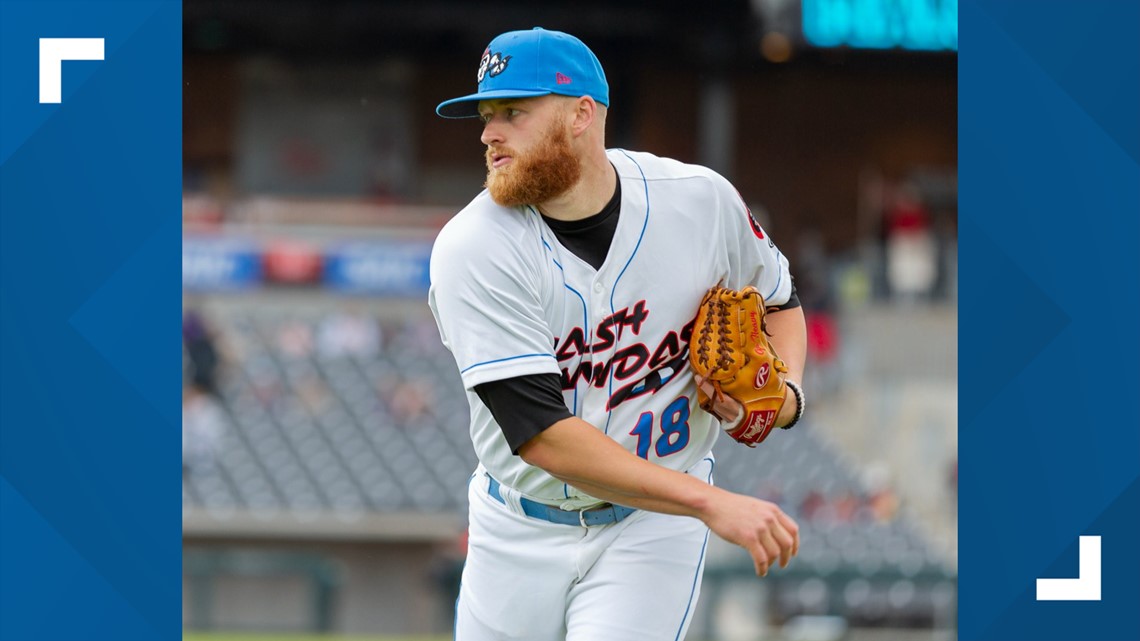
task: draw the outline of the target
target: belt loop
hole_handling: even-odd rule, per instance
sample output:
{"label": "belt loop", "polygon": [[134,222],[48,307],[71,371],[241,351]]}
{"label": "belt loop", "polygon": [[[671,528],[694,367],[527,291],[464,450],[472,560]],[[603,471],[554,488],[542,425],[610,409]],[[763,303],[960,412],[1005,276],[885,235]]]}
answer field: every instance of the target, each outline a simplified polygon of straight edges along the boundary
{"label": "belt loop", "polygon": [[506,506],[506,502],[503,498],[500,491],[501,486],[489,473],[485,473],[487,480],[487,491],[490,496]]}
{"label": "belt loop", "polygon": [[578,513],[580,526],[584,528],[588,528],[590,524],[587,524],[585,516],[587,512],[584,510],[579,510]]}
{"label": "belt loop", "polygon": [[521,493],[511,487],[500,482],[492,477],[488,474],[489,478],[497,485],[499,501],[510,511],[521,516],[527,516],[526,512],[522,504],[522,500]]}

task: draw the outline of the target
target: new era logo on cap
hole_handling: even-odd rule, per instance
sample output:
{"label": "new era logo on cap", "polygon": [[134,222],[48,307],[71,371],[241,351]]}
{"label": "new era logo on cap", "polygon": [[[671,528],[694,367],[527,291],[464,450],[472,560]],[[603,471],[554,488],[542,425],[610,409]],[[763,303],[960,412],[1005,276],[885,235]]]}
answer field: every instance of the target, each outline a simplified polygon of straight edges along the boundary
{"label": "new era logo on cap", "polygon": [[569,84],[573,81],[569,77],[557,71],[556,76],[556,83],[561,85],[564,84]]}

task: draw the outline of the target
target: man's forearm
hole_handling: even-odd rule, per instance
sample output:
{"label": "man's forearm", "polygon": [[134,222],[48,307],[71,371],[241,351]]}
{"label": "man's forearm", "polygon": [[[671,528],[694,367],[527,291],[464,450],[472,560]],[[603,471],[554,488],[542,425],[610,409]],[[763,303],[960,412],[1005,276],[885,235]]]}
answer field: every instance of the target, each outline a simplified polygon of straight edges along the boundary
{"label": "man's forearm", "polygon": [[798,383],[803,380],[807,347],[806,324],[802,306],[789,309],[781,310],[767,314],[765,320],[766,326],[770,335],[770,341],[776,352],[788,367],[788,378]]}
{"label": "man's forearm", "polygon": [[[788,379],[797,383],[802,383],[806,358],[806,324],[802,306],[770,313],[766,315],[765,323],[769,333],[772,346],[788,368]],[[793,421],[797,411],[796,397],[788,388],[785,403],[776,420],[776,425],[782,427]]]}
{"label": "man's forearm", "polygon": [[527,463],[540,468],[562,481],[600,499],[624,506],[664,513],[702,518],[715,494],[722,491],[695,478],[651,463],[634,455],[588,423],[576,417],[570,417],[555,424],[523,445],[518,452]]}

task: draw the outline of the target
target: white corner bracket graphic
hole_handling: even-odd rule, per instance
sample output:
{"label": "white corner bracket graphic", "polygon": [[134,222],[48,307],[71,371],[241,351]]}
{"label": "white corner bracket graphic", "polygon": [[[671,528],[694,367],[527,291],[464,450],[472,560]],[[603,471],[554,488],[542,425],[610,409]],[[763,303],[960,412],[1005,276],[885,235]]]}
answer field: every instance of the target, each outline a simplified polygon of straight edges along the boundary
{"label": "white corner bracket graphic", "polygon": [[104,38],[39,38],[39,100],[40,104],[61,103],[62,60],[104,60]]}
{"label": "white corner bracket graphic", "polygon": [[1036,583],[1036,601],[1101,601],[1101,536],[1079,536],[1079,574],[1078,578],[1058,579],[1047,579],[1037,578]]}

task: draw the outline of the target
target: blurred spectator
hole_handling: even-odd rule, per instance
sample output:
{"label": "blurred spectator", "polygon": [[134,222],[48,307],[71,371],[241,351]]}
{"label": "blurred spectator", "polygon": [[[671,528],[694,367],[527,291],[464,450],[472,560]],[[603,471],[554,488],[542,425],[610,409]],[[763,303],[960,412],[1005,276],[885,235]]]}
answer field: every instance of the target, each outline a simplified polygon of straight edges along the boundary
{"label": "blurred spectator", "polygon": [[211,230],[219,227],[224,217],[224,212],[218,201],[208,196],[202,194],[192,195],[184,192],[188,191],[184,182],[183,209],[183,219],[184,229],[191,230]]}
{"label": "blurred spectator", "polygon": [[834,392],[838,389],[840,373],[836,365],[839,337],[834,314],[836,302],[830,275],[831,269],[822,234],[813,222],[815,215],[808,215],[808,229],[799,235],[797,249],[795,287],[804,311],[806,324],[808,365],[805,372],[805,382],[817,398]]}
{"label": "blurred spectator", "polygon": [[336,311],[323,318],[317,329],[317,351],[323,357],[334,358],[344,356],[353,356],[363,358],[375,357],[379,355],[381,346],[381,330],[376,320],[358,312],[346,311]]}
{"label": "blurred spectator", "polygon": [[893,520],[897,514],[899,505],[899,501],[897,495],[889,488],[883,488],[872,493],[868,498],[868,505],[872,517],[879,522],[887,522]]}
{"label": "blurred spectator", "polygon": [[412,426],[419,419],[427,413],[429,406],[434,400],[431,394],[431,384],[427,381],[406,379],[396,373],[386,373],[378,376],[374,383],[377,396],[381,404],[386,407],[397,424],[403,426]]}
{"label": "blurred spectator", "polygon": [[296,391],[298,399],[305,408],[312,414],[320,414],[325,408],[330,399],[329,390],[319,377],[308,377],[296,386]]}
{"label": "blurred spectator", "polygon": [[867,506],[870,517],[879,522],[886,522],[894,519],[899,509],[899,499],[890,484],[890,474],[887,467],[881,463],[875,463],[868,468],[865,474],[864,480],[867,491]]}
{"label": "blurred spectator", "polygon": [[855,521],[859,513],[862,506],[862,501],[854,492],[847,490],[835,501],[831,504],[831,514],[836,522],[845,523],[849,523]]}
{"label": "blurred spectator", "polygon": [[191,367],[190,377],[193,384],[202,391],[211,394],[217,394],[217,373],[219,358],[214,335],[204,318],[198,311],[192,308],[188,308],[184,311],[182,329],[183,342]]}
{"label": "blurred spectator", "polygon": [[822,494],[816,490],[811,490],[804,498],[799,508],[800,514],[805,521],[815,520],[819,516],[821,511],[826,505],[826,500]]}
{"label": "blurred spectator", "polygon": [[274,409],[277,403],[283,396],[282,383],[275,372],[266,367],[251,372],[249,376],[251,392],[264,409]]}
{"label": "blurred spectator", "polygon": [[301,358],[307,357],[313,353],[313,342],[312,331],[306,323],[298,320],[288,320],[279,327],[277,334],[277,347],[285,357]]}
{"label": "blurred spectator", "polygon": [[837,356],[839,352],[840,334],[834,317],[825,310],[810,311],[805,313],[808,365],[805,374],[805,381],[811,388],[813,393],[821,397],[835,393],[842,385],[842,374],[838,366]]}
{"label": "blurred spectator", "polygon": [[394,371],[387,371],[376,375],[373,383],[373,387],[380,402],[386,406],[390,405],[393,399],[395,391],[401,382],[401,378]]}
{"label": "blurred spectator", "polygon": [[937,248],[931,226],[931,218],[921,200],[917,189],[911,185],[903,185],[897,191],[892,204],[885,214],[887,278],[892,296],[905,301],[913,301],[931,296],[937,277]]}
{"label": "blurred spectator", "polygon": [[183,389],[182,420],[183,474],[199,474],[211,470],[220,447],[221,440],[225,426],[225,418],[222,408],[207,392],[194,383]]}
{"label": "blurred spectator", "polygon": [[884,486],[872,490],[866,496],[847,489],[831,501],[819,490],[813,490],[807,493],[799,506],[798,516],[805,522],[853,523],[871,520],[879,522],[889,522],[897,516],[899,505],[898,497],[890,487]]}
{"label": "blurred spectator", "polygon": [[423,381],[415,380],[410,381],[406,380],[396,385],[389,395],[388,404],[391,411],[396,420],[406,425],[410,425],[418,420],[427,412],[431,399],[429,395],[430,386]]}

